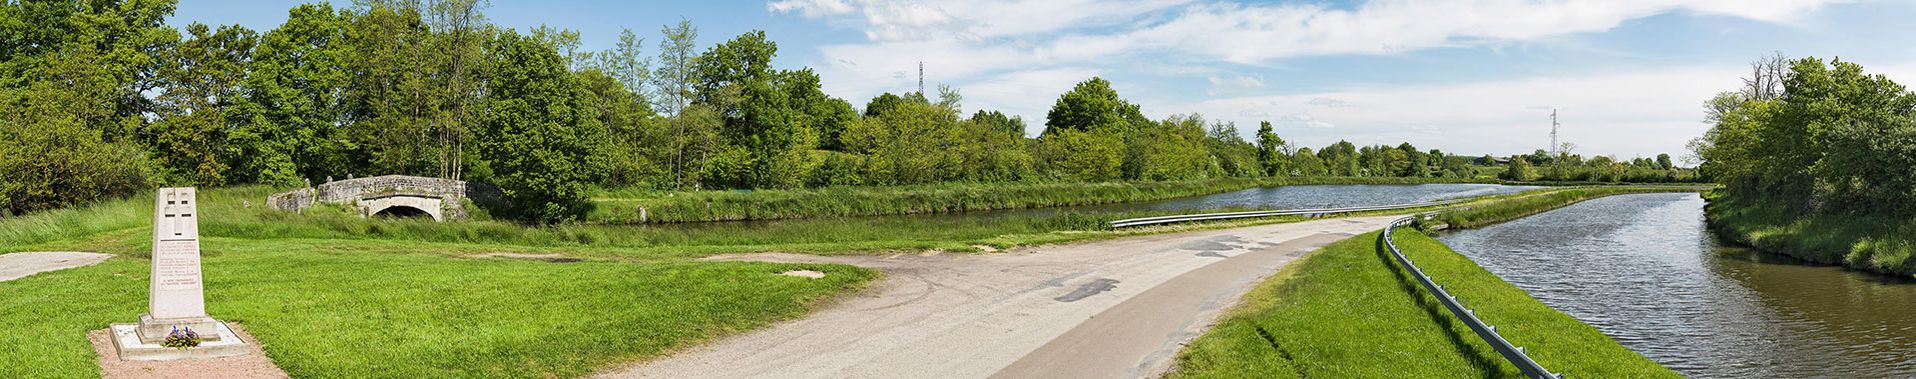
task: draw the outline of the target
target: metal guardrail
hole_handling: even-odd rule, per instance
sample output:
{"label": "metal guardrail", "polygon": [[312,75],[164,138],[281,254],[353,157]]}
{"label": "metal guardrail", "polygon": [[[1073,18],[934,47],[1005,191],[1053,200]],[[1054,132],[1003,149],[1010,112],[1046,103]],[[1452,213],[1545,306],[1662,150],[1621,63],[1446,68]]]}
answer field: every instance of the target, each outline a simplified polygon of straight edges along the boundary
{"label": "metal guardrail", "polygon": [[1435,295],[1442,304],[1455,316],[1462,321],[1495,350],[1528,377],[1535,379],[1561,379],[1561,375],[1549,371],[1526,355],[1524,348],[1515,346],[1496,332],[1496,328],[1485,323],[1477,317],[1474,311],[1464,307],[1456,297],[1450,294],[1437,284],[1401,252],[1395,245],[1391,237],[1393,229],[1415,220],[1417,216],[1411,216],[1396,220],[1383,229],[1380,237],[1396,260],[1428,291]]}
{"label": "metal guardrail", "polygon": [[1313,216],[1342,213],[1419,208],[1454,204],[1475,199],[1465,198],[1430,202],[1376,206],[1312,209],[1257,211],[1214,213],[1149,217],[1118,220],[1110,222],[1110,227],[1117,228],[1197,221],[1299,215]]}

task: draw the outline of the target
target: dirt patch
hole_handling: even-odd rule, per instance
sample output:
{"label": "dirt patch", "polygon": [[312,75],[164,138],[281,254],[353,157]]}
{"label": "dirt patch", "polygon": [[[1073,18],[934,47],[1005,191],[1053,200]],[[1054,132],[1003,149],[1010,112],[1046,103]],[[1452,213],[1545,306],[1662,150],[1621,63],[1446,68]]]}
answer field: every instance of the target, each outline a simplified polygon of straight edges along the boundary
{"label": "dirt patch", "polygon": [[91,330],[87,335],[99,357],[97,361],[101,367],[103,379],[128,378],[195,378],[218,379],[249,378],[290,378],[287,374],[274,364],[262,351],[259,342],[246,331],[243,326],[236,323],[227,323],[229,327],[244,341],[249,345],[250,352],[245,355],[229,357],[164,361],[124,361],[119,358],[113,342],[110,329]]}
{"label": "dirt patch", "polygon": [[979,250],[980,252],[989,253],[996,253],[1001,251],[1001,250],[992,246],[986,245],[973,245],[972,247]]}
{"label": "dirt patch", "polygon": [[540,254],[524,253],[498,252],[491,253],[463,255],[463,257],[474,258],[499,258],[522,259],[532,259],[539,260],[564,258],[564,255],[553,253]]}
{"label": "dirt patch", "polygon": [[800,277],[815,279],[825,278],[826,274],[820,271],[808,270],[794,270],[790,271],[781,272],[781,275]]}

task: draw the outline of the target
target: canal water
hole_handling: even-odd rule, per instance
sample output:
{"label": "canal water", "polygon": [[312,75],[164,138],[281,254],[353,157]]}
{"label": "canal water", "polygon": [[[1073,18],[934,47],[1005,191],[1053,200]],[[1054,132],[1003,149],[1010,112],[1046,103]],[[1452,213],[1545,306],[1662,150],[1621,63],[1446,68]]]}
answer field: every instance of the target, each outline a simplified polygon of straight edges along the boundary
{"label": "canal water", "polygon": [[1516,186],[1492,184],[1417,184],[1413,185],[1301,185],[1274,187],[1262,187],[1209,195],[1154,201],[1064,208],[1068,209],[1101,211],[1110,210],[1126,211],[1143,210],[1188,210],[1232,207],[1266,209],[1304,209],[1392,205],[1434,201],[1484,195],[1511,193],[1540,188],[1532,186]]}
{"label": "canal water", "polygon": [[1808,264],[1719,242],[1705,227],[1702,211],[1704,202],[1696,193],[1613,195],[1510,222],[1440,236],[1444,243],[1546,304],[1595,327],[1627,347],[1688,376],[1712,378],[1827,377],[1916,378],[1916,282]]}

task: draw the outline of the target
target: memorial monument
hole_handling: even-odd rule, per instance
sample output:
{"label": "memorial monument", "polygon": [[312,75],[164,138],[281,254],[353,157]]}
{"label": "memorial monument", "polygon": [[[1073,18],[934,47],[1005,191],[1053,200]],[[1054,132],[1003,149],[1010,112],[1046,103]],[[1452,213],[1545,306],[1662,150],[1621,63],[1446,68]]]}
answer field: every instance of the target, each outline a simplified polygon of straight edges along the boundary
{"label": "memorial monument", "polygon": [[[126,360],[162,360],[234,356],[249,353],[245,343],[225,324],[208,316],[205,310],[197,221],[198,214],[194,188],[159,188],[155,202],[149,293],[149,312],[140,316],[139,324],[113,324],[111,329],[119,356]],[[189,332],[199,339],[197,346],[185,347],[163,345],[169,336],[184,336]]]}

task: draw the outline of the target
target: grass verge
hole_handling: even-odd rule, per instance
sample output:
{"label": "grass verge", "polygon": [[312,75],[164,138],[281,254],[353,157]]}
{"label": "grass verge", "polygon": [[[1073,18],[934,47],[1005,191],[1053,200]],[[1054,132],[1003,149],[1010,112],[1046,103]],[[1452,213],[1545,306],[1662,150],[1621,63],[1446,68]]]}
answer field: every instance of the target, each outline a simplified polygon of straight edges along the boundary
{"label": "grass verge", "polygon": [[1780,254],[1822,264],[1835,265],[1895,276],[1916,277],[1916,234],[1916,219],[1870,215],[1833,215],[1802,212],[1785,206],[1737,198],[1720,193],[1707,193],[1705,213],[1708,224],[1719,236],[1768,252]]}
{"label": "grass verge", "polygon": [[[612,363],[657,356],[692,343],[805,314],[821,300],[862,285],[877,275],[870,270],[839,265],[720,262],[645,262],[588,261],[569,263],[493,258],[463,258],[428,249],[342,241],[314,244],[217,238],[206,240],[207,311],[221,320],[243,323],[264,345],[267,354],[293,377],[575,377]],[[119,257],[99,265],[36,275],[0,284],[0,322],[9,332],[0,334],[0,377],[98,377],[98,366],[84,333],[117,322],[134,322],[146,306],[147,260]],[[805,279],[777,274],[795,268],[828,272],[824,279]]]}
{"label": "grass verge", "polygon": [[[1335,243],[1286,268],[1257,287],[1211,331],[1198,338],[1180,354],[1176,377],[1196,378],[1377,377],[1521,377],[1520,373],[1446,310],[1391,259],[1374,232]],[[1413,260],[1515,344],[1526,347],[1532,357],[1546,367],[1570,377],[1675,377],[1679,375],[1615,343],[1601,332],[1539,302],[1431,238],[1414,232],[1396,233],[1396,243]]]}
{"label": "grass verge", "polygon": [[623,190],[604,191],[594,196],[595,208],[587,217],[589,222],[607,223],[676,222],[795,219],[804,218],[947,213],[988,210],[1075,206],[1158,200],[1202,195],[1269,186],[1320,184],[1409,184],[1475,182],[1495,183],[1484,180],[1432,178],[1343,177],[1307,177],[1303,178],[1221,178],[1185,181],[1081,183],[991,183],[985,184],[947,183],[932,185],[877,187],[841,187],[795,190],[669,192],[665,191]]}

